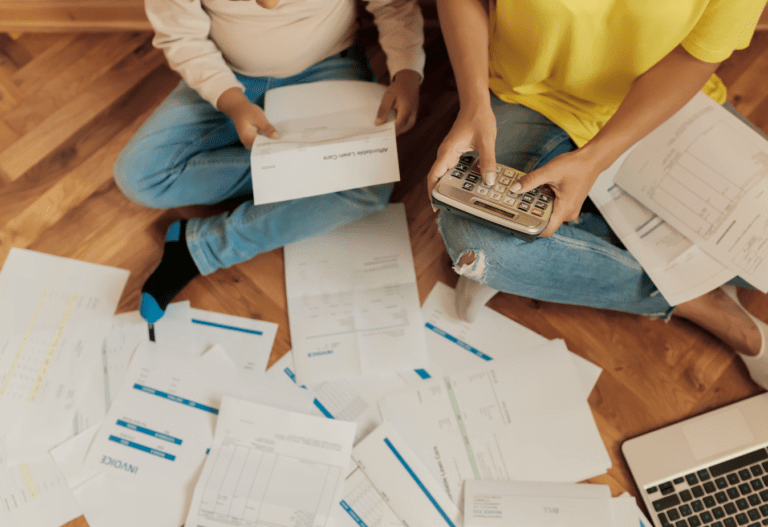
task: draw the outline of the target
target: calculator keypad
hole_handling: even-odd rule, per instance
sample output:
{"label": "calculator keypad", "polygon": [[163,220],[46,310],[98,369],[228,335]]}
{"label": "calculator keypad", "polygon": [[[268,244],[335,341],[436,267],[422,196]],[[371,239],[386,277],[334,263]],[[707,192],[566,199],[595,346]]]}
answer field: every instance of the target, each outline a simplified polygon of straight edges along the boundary
{"label": "calculator keypad", "polygon": [[483,182],[479,167],[479,161],[475,155],[468,154],[461,157],[460,161],[449,174],[458,180],[451,186],[458,186],[467,191],[471,192],[484,201],[505,209],[523,213],[541,218],[545,217],[551,207],[553,194],[550,188],[541,187],[525,193],[513,193],[510,188],[523,173],[502,165],[496,165],[497,178],[493,185],[487,185]]}

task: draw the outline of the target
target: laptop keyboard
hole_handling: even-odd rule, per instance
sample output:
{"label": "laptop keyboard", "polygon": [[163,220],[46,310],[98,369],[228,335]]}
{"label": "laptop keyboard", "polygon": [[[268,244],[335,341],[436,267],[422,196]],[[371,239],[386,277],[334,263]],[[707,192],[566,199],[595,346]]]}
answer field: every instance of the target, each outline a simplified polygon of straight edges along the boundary
{"label": "laptop keyboard", "polygon": [[752,452],[646,489],[651,499],[660,527],[755,527],[768,526],[768,452],[764,447]]}

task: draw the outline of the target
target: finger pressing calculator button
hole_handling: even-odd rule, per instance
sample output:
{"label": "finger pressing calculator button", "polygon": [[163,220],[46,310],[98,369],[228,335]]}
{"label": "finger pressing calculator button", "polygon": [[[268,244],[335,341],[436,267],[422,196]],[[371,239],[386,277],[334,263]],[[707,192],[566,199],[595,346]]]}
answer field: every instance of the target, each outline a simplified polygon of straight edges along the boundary
{"label": "finger pressing calculator button", "polygon": [[468,190],[470,191],[474,189],[475,185],[471,184],[473,183],[465,182],[462,186],[463,189]]}
{"label": "finger pressing calculator button", "polygon": [[506,191],[506,187],[502,184],[497,184],[493,186],[494,191],[498,192],[502,194]]}
{"label": "finger pressing calculator button", "polygon": [[479,177],[475,175],[471,174],[469,174],[468,176],[467,174],[466,180],[472,183],[477,183],[479,179]]}
{"label": "finger pressing calculator button", "polygon": [[489,189],[478,186],[475,190],[475,191],[478,195],[487,196],[489,192]]}
{"label": "finger pressing calculator button", "polygon": [[502,196],[502,194],[498,192],[493,191],[492,193],[491,191],[489,197],[494,200],[499,201],[497,200],[501,200]]}
{"label": "finger pressing calculator button", "polygon": [[537,216],[542,217],[543,215],[543,210],[535,208],[531,210],[531,213]]}
{"label": "finger pressing calculator button", "polygon": [[522,202],[517,205],[517,207],[518,209],[524,211],[529,211],[530,209],[530,204],[523,202]]}

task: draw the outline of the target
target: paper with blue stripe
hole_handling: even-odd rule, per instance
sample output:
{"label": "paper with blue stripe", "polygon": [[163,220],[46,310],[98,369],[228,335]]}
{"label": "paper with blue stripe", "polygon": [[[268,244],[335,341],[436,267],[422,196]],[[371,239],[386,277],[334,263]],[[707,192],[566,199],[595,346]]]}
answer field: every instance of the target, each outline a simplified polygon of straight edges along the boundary
{"label": "paper with blue stripe", "polygon": [[372,432],[355,447],[353,458],[379,493],[387,496],[387,503],[392,510],[407,525],[437,527],[457,527],[462,525],[461,513],[444,490],[442,484],[430,472],[393,427],[386,421]]}

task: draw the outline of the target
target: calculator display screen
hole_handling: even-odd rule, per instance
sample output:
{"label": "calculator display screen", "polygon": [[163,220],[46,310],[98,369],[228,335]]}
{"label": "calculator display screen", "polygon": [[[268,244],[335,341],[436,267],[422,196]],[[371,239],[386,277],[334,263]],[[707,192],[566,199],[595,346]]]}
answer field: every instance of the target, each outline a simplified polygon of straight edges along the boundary
{"label": "calculator display screen", "polygon": [[500,209],[478,200],[473,201],[474,206],[484,209],[490,212],[504,217],[510,219],[515,219],[517,215],[504,210]]}

